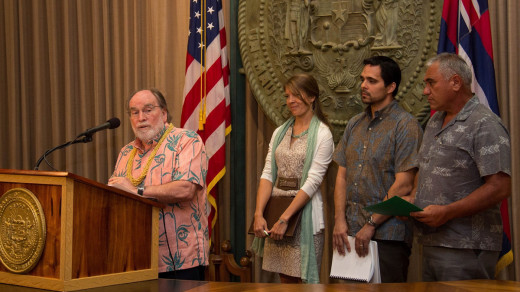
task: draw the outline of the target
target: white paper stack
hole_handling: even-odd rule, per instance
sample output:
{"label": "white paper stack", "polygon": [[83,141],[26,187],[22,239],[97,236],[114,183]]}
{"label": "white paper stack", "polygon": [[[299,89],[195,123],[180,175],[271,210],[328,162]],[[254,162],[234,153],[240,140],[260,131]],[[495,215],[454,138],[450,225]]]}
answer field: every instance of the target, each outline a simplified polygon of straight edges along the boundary
{"label": "white paper stack", "polygon": [[334,250],[331,269],[330,277],[343,279],[374,283],[381,283],[378,254],[377,243],[374,241],[370,241],[368,254],[364,257],[359,257],[355,250],[355,237],[347,236],[351,247],[351,252],[349,253],[345,247],[345,255],[343,256],[339,254],[337,250]]}

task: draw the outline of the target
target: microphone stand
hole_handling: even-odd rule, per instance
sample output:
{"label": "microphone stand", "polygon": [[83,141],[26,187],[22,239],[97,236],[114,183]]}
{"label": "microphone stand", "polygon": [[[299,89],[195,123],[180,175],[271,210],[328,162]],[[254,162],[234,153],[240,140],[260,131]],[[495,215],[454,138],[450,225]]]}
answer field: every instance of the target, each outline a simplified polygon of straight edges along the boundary
{"label": "microphone stand", "polygon": [[[35,165],[34,170],[38,170],[39,166],[41,163],[46,157],[46,156],[50,154],[56,150],[61,149],[73,144],[80,143],[87,143],[92,141],[92,135],[93,133],[89,134],[84,134],[86,135],[81,134],[73,140],[60,145],[48,150],[39,158]],[[84,136],[80,139],[78,139],[82,136]]]}

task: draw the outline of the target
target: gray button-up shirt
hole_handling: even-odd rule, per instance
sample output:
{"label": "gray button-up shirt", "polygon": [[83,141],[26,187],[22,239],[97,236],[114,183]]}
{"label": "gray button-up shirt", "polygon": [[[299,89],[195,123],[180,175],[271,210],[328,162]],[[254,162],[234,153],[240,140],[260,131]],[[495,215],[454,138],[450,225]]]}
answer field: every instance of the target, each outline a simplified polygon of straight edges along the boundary
{"label": "gray button-up shirt", "polygon": [[[364,226],[371,214],[362,208],[381,202],[394,182],[396,173],[410,170],[417,167],[416,158],[422,135],[422,130],[417,120],[410,114],[401,108],[396,100],[391,103],[379,111],[375,112],[375,116],[372,120],[370,108],[352,118],[347,125],[342,138],[333,156],[333,160],[341,166],[346,168],[347,197],[346,202],[346,216],[348,227],[348,234],[354,236]],[[374,238],[381,240],[391,240],[411,242],[411,227],[409,223],[395,218],[390,218],[377,228]]]}
{"label": "gray button-up shirt", "polygon": [[[479,103],[478,99],[475,95],[454,118],[442,129],[445,112],[438,112],[433,115],[427,125],[418,158],[420,166],[415,204],[422,208],[431,205],[446,205],[459,200],[465,197],[485,183],[483,177],[501,172],[511,175],[510,144],[509,134],[499,118],[487,107]],[[458,248],[493,250],[497,251],[501,250],[502,235],[502,225],[499,204],[475,215],[451,220],[437,228],[429,227],[417,221],[419,233],[419,242],[425,245]]]}

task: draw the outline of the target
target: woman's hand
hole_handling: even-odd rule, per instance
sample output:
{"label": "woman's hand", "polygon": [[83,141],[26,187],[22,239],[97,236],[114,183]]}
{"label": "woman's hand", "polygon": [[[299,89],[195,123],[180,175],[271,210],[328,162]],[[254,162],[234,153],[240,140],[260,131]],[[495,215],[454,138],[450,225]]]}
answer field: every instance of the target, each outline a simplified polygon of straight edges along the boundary
{"label": "woman's hand", "polygon": [[268,236],[267,230],[267,223],[264,217],[262,216],[255,216],[254,221],[254,229],[255,237],[258,237],[263,238],[267,236]]}
{"label": "woman's hand", "polygon": [[270,235],[269,237],[274,240],[279,240],[283,239],[283,237],[286,231],[288,226],[288,222],[280,219],[274,225],[271,230],[267,230]]}

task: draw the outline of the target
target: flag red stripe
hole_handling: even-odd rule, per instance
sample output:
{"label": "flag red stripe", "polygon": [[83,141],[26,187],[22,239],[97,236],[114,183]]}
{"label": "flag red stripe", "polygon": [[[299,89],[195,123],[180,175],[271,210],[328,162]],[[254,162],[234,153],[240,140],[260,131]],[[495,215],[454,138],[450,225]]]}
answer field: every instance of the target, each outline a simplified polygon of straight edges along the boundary
{"label": "flag red stripe", "polygon": [[491,34],[490,26],[484,24],[490,22],[489,16],[489,12],[488,10],[481,16],[480,21],[479,21],[475,23],[473,28],[476,29],[479,35],[482,40],[482,44],[484,47],[487,53],[493,61],[493,52]]}
{"label": "flag red stripe", "polygon": [[504,199],[500,207],[503,224],[503,230],[507,237],[511,240],[510,227],[510,225],[508,213],[508,203],[507,199]]}
{"label": "flag red stripe", "polygon": [[204,130],[205,131],[200,131],[199,135],[203,136],[203,135],[207,137],[203,138],[205,140],[223,123],[225,122],[225,116],[224,118],[226,106],[224,99],[222,102],[220,102],[214,110],[210,112],[206,119],[206,124]]}
{"label": "flag red stripe", "polygon": [[[229,82],[229,75],[230,73],[228,63],[226,61],[222,68],[223,74],[224,86],[228,86]],[[224,28],[223,27],[220,31],[220,38],[221,48],[225,54],[227,49],[226,44],[227,41],[226,36],[226,32]]]}
{"label": "flag red stripe", "polygon": [[213,89],[217,82],[221,80],[222,76],[222,71],[221,58],[219,57],[209,68],[207,71],[206,75],[207,81],[206,79],[206,84],[207,92],[208,92],[212,89]]}
{"label": "flag red stripe", "polygon": [[469,18],[470,23],[468,24],[470,27],[474,25],[473,24],[479,20],[479,17],[477,12],[471,1],[472,0],[462,0],[462,3],[467,14]]}
{"label": "flag red stripe", "polygon": [[187,73],[187,71],[190,65],[194,60],[194,58],[189,54],[187,54],[186,57],[186,64],[185,73]]}
{"label": "flag red stripe", "polygon": [[222,68],[223,74],[224,85],[226,88],[229,84],[229,75],[230,71],[229,70],[229,65],[228,67],[227,65]]}
{"label": "flag red stripe", "polygon": [[458,1],[456,0],[447,0],[444,5],[443,8],[443,13],[442,11],[443,18],[447,24],[447,36],[451,43],[455,45],[455,47],[458,47],[454,44],[457,44],[457,33],[458,13]]}
{"label": "flag red stripe", "polygon": [[[183,126],[187,120],[196,109],[199,104],[201,100],[200,94],[201,86],[201,79],[199,78],[187,94],[184,102],[181,117],[181,126]],[[222,69],[220,59],[219,57],[216,62],[210,67],[206,74],[206,89],[208,93],[222,77]]]}
{"label": "flag red stripe", "polygon": [[470,30],[475,29],[478,33],[481,39],[487,53],[492,59],[493,53],[491,35],[490,25],[485,24],[490,23],[489,14],[489,10],[487,10],[479,17],[478,13],[475,7],[472,2],[473,1],[467,0],[463,0],[462,2],[465,10],[468,15],[470,19],[469,27],[470,25]]}
{"label": "flag red stripe", "polygon": [[[181,115],[181,127],[183,127],[188,119],[197,108],[197,107],[200,103],[200,92],[201,80],[199,77],[195,83],[188,93],[187,93],[185,97]],[[193,129],[191,130],[195,130],[197,129]]]}

